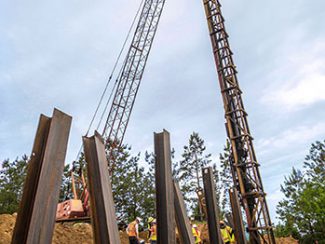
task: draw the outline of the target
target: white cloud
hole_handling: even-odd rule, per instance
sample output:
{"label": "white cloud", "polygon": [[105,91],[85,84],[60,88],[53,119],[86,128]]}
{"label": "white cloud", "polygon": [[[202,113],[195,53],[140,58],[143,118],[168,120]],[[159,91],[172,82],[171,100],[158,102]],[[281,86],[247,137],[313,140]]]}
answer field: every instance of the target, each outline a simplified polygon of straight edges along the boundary
{"label": "white cloud", "polygon": [[305,145],[306,143],[310,144],[310,142],[316,139],[321,135],[325,135],[325,122],[320,122],[313,125],[303,125],[288,129],[279,134],[272,137],[268,137],[267,139],[262,139],[257,142],[258,147],[261,154],[273,151],[280,148],[283,152],[288,152],[287,148],[297,147],[301,145]]}
{"label": "white cloud", "polygon": [[293,110],[301,108],[301,106],[305,106],[310,105],[317,102],[325,100],[325,75],[319,74],[311,74],[310,76],[306,76],[299,81],[295,85],[293,84],[284,85],[281,90],[272,93],[268,99],[272,103],[277,103],[285,106],[288,110]]}
{"label": "white cloud", "polygon": [[323,54],[325,53],[325,44],[318,40],[313,43],[310,48],[302,48],[302,51],[297,54],[297,49],[281,54],[282,61],[277,65],[281,66],[269,76],[271,85],[266,88],[263,93],[262,101],[271,107],[282,108],[277,111],[282,111],[287,112],[299,110],[315,103],[325,101],[325,73],[323,68],[325,64],[325,58]]}

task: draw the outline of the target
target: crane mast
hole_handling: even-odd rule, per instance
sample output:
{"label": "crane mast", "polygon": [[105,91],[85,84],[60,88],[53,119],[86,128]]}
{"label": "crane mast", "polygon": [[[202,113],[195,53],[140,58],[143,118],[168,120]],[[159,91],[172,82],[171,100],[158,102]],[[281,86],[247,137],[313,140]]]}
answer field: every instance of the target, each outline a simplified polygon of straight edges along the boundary
{"label": "crane mast", "polygon": [[232,156],[230,161],[234,184],[240,192],[240,196],[241,204],[245,211],[251,243],[270,243],[275,244],[275,240],[271,221],[261,177],[259,170],[259,165],[257,161],[253,145],[253,140],[248,126],[247,115],[243,103],[240,89],[238,84],[236,67],[233,60],[233,54],[229,46],[228,35],[225,29],[224,21],[219,0],[203,0],[215,61],[224,105],[227,133],[231,142]]}
{"label": "crane mast", "polygon": [[118,79],[118,84],[106,123],[105,124],[103,132],[103,137],[112,144],[113,148],[118,147],[122,143],[124,136],[139,87],[156,32],[160,18],[165,2],[165,0],[145,0],[143,7],[135,33],[120,73]]}

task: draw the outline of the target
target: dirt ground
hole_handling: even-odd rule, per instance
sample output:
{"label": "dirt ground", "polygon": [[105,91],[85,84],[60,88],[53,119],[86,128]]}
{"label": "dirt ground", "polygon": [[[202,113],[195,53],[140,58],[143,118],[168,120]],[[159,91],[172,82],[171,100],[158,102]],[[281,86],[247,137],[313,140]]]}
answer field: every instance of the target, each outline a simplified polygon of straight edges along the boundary
{"label": "dirt ground", "polygon": [[[70,244],[74,243],[87,244],[92,244],[92,228],[90,224],[86,223],[74,223],[60,223],[56,224],[52,244]],[[2,214],[4,215],[0,215],[0,244],[9,244],[11,241],[11,237],[15,222],[16,218],[16,214],[11,215],[7,214]],[[202,238],[205,243],[209,243],[208,238],[207,226],[204,224],[198,226],[202,232]],[[277,239],[277,243],[282,244],[297,244],[298,242],[292,238],[281,238]],[[121,232],[120,235],[121,240],[121,244],[128,244],[128,238],[125,232]],[[140,238],[145,238],[146,234],[144,232],[140,234]]]}

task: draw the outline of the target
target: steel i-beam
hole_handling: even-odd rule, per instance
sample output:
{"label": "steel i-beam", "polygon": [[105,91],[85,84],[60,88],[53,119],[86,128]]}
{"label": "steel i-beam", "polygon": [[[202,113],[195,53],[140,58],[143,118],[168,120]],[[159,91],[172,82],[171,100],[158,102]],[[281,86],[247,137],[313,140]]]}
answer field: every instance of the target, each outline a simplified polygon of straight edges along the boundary
{"label": "steel i-beam", "polygon": [[171,158],[170,141],[170,134],[165,130],[161,133],[154,133],[155,155],[156,158],[155,163],[155,169],[156,191],[157,222],[157,244],[176,244],[175,223],[174,193],[174,188],[172,180]]}
{"label": "steel i-beam", "polygon": [[207,210],[207,215],[209,234],[210,242],[216,244],[221,244],[223,243],[220,230],[219,221],[219,212],[217,203],[216,192],[216,188],[213,175],[212,168],[213,167],[209,167],[202,169],[204,188],[205,199]]}
{"label": "steel i-beam", "polygon": [[41,115],[33,146],[31,157],[28,166],[28,171],[23,190],[23,193],[12,238],[12,244],[20,244],[24,243],[31,244],[51,244],[55,222],[56,209],[59,198],[60,185],[62,178],[69,134],[72,118],[55,108],[52,118]]}
{"label": "steel i-beam", "polygon": [[106,159],[104,140],[97,131],[93,137],[83,137],[84,150],[85,154],[85,159],[87,163],[87,168],[89,184],[89,189],[91,205],[93,231],[95,243],[100,244],[102,243],[119,244],[120,240],[116,219],[115,208],[111,184],[109,175],[107,157]]}

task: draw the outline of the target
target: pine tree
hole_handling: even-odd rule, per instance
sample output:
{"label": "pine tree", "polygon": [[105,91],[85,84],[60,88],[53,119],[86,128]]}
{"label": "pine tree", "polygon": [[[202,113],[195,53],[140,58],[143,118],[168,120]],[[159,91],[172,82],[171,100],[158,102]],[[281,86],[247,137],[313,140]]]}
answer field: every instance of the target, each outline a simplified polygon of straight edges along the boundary
{"label": "pine tree", "polygon": [[133,220],[137,217],[146,218],[149,216],[153,216],[155,211],[155,200],[154,196],[155,190],[153,177],[152,156],[146,154],[146,163],[142,163],[141,165],[148,164],[150,165],[148,172],[140,165],[140,153],[136,156],[131,156],[130,153],[131,148],[127,146],[122,146],[118,148],[118,152],[115,156],[115,164],[113,173],[111,177],[113,194],[118,218],[124,221],[129,221]]}
{"label": "pine tree", "polygon": [[229,140],[227,140],[224,149],[223,153],[219,154],[220,165],[221,163],[220,179],[222,186],[222,192],[221,211],[225,214],[230,213],[231,211],[229,195],[228,190],[233,186],[233,182],[231,168],[231,160],[232,156],[231,151],[231,146]]}
{"label": "pine tree", "polygon": [[1,165],[0,176],[0,214],[7,213],[11,214],[18,211],[19,205],[23,192],[23,187],[27,172],[28,158],[25,154],[21,159],[17,159],[13,161],[7,160],[3,161]]}
{"label": "pine tree", "polygon": [[277,207],[277,213],[286,231],[285,234],[290,234],[297,238],[303,243],[325,243],[325,223],[324,219],[325,213],[325,140],[322,142],[317,142],[312,145],[303,165],[303,170],[293,168],[291,174],[287,177],[285,177],[284,185],[281,185],[281,190],[284,194],[285,198],[281,201],[279,203]]}
{"label": "pine tree", "polygon": [[184,198],[187,204],[192,210],[196,219],[202,220],[203,212],[202,210],[196,194],[197,190],[202,190],[203,186],[202,181],[202,168],[206,166],[211,162],[210,158],[212,154],[205,154],[206,148],[204,144],[204,139],[200,138],[199,133],[193,132],[190,136],[188,145],[184,146],[184,150],[182,156],[183,159],[179,162],[179,167],[177,171],[178,179],[181,186],[181,190],[184,194]]}
{"label": "pine tree", "polygon": [[144,204],[144,208],[146,213],[146,217],[156,217],[156,198],[155,177],[155,157],[153,153],[151,153],[145,152],[145,161],[148,168],[144,182],[145,190],[145,195],[146,195]]}

